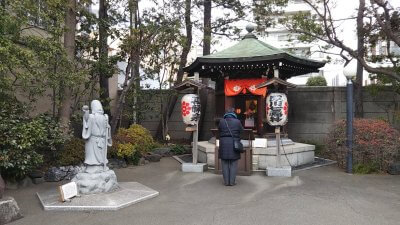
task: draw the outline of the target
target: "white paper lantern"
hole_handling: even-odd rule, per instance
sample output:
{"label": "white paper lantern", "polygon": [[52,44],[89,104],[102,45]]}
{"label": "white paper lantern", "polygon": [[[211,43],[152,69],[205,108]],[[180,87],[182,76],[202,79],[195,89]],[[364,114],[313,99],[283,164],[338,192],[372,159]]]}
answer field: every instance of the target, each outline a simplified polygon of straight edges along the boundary
{"label": "white paper lantern", "polygon": [[266,109],[267,121],[269,125],[274,126],[283,126],[287,123],[288,119],[288,103],[286,95],[282,93],[272,93],[267,97],[266,102]]}
{"label": "white paper lantern", "polygon": [[201,112],[200,99],[198,95],[194,94],[187,94],[182,97],[181,104],[181,111],[183,120],[185,124],[190,125],[195,125],[199,121]]}

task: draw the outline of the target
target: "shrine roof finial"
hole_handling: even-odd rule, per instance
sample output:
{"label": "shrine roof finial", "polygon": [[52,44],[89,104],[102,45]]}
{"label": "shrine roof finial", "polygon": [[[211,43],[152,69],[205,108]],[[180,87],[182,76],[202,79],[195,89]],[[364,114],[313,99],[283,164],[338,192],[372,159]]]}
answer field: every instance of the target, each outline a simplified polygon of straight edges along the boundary
{"label": "shrine roof finial", "polygon": [[253,24],[248,24],[247,26],[246,24],[246,29],[248,33],[243,37],[243,39],[254,38],[252,39],[257,39],[257,38],[252,32],[254,31],[255,27]]}
{"label": "shrine roof finial", "polygon": [[246,24],[246,30],[249,32],[247,33],[252,33],[254,31],[255,27],[253,24],[248,24],[247,26]]}

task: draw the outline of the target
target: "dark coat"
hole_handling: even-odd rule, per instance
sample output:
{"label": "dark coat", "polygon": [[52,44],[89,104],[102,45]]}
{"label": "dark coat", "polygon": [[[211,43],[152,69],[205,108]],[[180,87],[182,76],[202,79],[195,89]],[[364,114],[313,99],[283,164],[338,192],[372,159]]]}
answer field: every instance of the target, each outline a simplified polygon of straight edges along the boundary
{"label": "dark coat", "polygon": [[[234,118],[230,118],[222,119],[220,120],[218,128],[220,136],[219,143],[219,158],[225,160],[235,160],[240,159],[240,153],[237,153],[233,148],[233,139],[240,140],[240,135],[243,130],[242,124],[241,123],[238,119]],[[229,128],[232,133],[233,137],[231,135],[226,125],[225,121],[227,121]]]}

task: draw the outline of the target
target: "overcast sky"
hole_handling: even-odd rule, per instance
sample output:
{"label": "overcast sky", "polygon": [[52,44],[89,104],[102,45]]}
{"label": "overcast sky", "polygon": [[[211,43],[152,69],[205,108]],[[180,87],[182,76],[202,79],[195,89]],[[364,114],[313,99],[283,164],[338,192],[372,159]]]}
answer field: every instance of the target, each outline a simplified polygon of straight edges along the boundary
{"label": "overcast sky", "polygon": [[[356,0],[334,0],[336,6],[332,9],[332,13],[335,19],[342,19],[357,15],[357,10],[359,2]],[[344,41],[349,46],[356,46],[355,19],[355,20],[338,22],[339,29],[340,35]],[[192,49],[189,55],[188,63],[192,62],[196,57],[202,55],[202,41],[203,35],[202,31],[198,29],[193,29],[193,40]],[[212,53],[229,47],[237,43],[237,41],[231,40],[225,37],[217,36],[213,36],[213,41],[217,42],[212,46],[211,51]],[[248,11],[246,18],[234,24],[234,25],[242,30],[241,36],[248,32],[245,31],[245,27],[249,22],[247,21],[252,21],[252,14]],[[139,4],[141,10],[143,10],[155,6],[154,2],[147,0],[141,0]],[[192,20],[198,20],[202,23],[202,12],[198,9],[192,12]],[[389,1],[395,8],[400,6],[400,0],[391,0]],[[213,8],[212,15],[221,15],[224,13],[219,9]],[[119,44],[119,40],[116,40],[110,43],[112,48],[117,49]],[[95,1],[96,4],[92,7],[93,12],[98,12],[98,1]],[[245,0],[241,2],[249,3],[252,0]],[[121,7],[121,12],[125,9]],[[129,24],[125,25],[129,27]]]}

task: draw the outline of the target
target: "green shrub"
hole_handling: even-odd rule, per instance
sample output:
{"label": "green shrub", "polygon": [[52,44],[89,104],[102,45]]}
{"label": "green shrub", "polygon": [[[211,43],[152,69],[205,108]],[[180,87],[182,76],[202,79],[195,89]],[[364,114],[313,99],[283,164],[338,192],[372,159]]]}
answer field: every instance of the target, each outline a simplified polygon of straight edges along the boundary
{"label": "green shrub", "polygon": [[186,150],[184,146],[182,145],[176,144],[178,145],[175,145],[171,147],[171,151],[172,151],[174,155],[181,155],[186,153]]}
{"label": "green shrub", "polygon": [[309,86],[327,86],[327,84],[326,79],[322,76],[315,76],[317,77],[312,77],[308,78],[306,85]]}
{"label": "green shrub", "polygon": [[[400,153],[400,133],[386,122],[381,120],[371,119],[355,119],[353,126],[354,130],[353,151],[353,162],[360,171],[371,171],[386,172],[390,164],[399,159]],[[336,160],[341,168],[345,168],[346,164],[347,147],[346,146],[346,124],[344,120],[342,120],[335,123],[332,130],[328,136],[326,153],[326,157]]]}
{"label": "green shrub", "polygon": [[135,124],[127,129],[123,128],[120,128],[117,133],[113,138],[113,146],[109,152],[111,157],[116,157],[123,158],[129,162],[127,163],[137,164],[141,156],[145,155],[158,145],[153,139],[149,131],[145,128],[140,125]]}
{"label": "green shrub", "polygon": [[64,147],[59,153],[57,162],[58,166],[78,165],[84,162],[85,154],[85,144],[84,140],[79,138],[73,137],[65,143]]}
{"label": "green shrub", "polygon": [[119,143],[116,147],[116,156],[117,156],[126,160],[129,164],[133,164],[136,165],[139,160],[141,156],[141,155],[137,150],[135,146],[131,143]]}
{"label": "green shrub", "polygon": [[41,139],[41,143],[35,148],[35,151],[43,156],[44,163],[45,165],[58,166],[53,164],[56,163],[59,156],[60,152],[64,147],[64,145],[73,135],[69,134],[64,135],[62,130],[60,126],[55,119],[48,115],[40,115],[37,117],[33,118],[33,121],[37,121],[43,128],[44,132],[42,136],[36,138]]}
{"label": "green shrub", "polygon": [[5,102],[1,102],[0,109],[0,169],[5,179],[16,178],[22,178],[27,173],[38,166],[42,163],[42,156],[33,150],[38,144],[39,140],[36,140],[36,136],[41,136],[43,130],[41,126],[37,127],[37,122],[30,121],[23,106],[19,104],[12,105]]}
{"label": "green shrub", "polygon": [[354,173],[363,174],[368,174],[375,173],[379,171],[379,167],[377,163],[372,163],[364,164],[358,163],[360,164],[355,164],[353,169]]}
{"label": "green shrub", "polygon": [[27,107],[19,102],[15,99],[1,99],[0,104],[0,170],[6,179],[13,179],[17,180],[24,177],[26,174],[42,165],[44,161],[47,163],[54,163],[57,155],[57,151],[70,136],[63,134],[57,122],[47,115],[42,115],[32,118],[28,117],[28,111]]}

